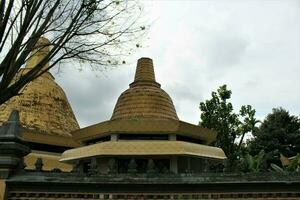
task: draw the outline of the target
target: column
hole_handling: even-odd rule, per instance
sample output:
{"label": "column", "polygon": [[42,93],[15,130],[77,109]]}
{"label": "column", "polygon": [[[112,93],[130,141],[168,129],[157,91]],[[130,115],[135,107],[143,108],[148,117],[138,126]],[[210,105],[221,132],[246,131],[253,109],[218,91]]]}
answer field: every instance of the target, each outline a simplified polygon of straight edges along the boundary
{"label": "column", "polygon": [[178,158],[174,156],[170,158],[170,171],[176,174],[178,173],[177,159]]}

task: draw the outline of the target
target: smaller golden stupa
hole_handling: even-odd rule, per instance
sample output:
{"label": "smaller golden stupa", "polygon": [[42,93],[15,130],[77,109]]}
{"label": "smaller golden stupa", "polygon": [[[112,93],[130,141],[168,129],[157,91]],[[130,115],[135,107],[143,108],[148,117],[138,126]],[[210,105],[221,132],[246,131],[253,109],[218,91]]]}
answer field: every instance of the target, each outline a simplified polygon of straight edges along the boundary
{"label": "smaller golden stupa", "polygon": [[223,161],[226,157],[222,149],[215,147],[209,146],[216,138],[217,133],[211,130],[187,123],[179,120],[175,108],[171,99],[167,93],[161,89],[160,84],[156,82],[152,60],[148,58],[142,58],[138,60],[134,82],[130,84],[128,89],[120,95],[113,112],[111,119],[73,132],[74,139],[81,143],[83,147],[76,148],[65,151],[62,155],[61,162],[82,166],[82,170],[87,172],[91,170],[91,166],[98,166],[99,173],[108,173],[113,170],[119,173],[126,173],[132,171],[139,173],[145,173],[147,170],[160,172],[183,173],[188,171],[193,172],[200,172],[204,170],[205,162],[209,159]]}

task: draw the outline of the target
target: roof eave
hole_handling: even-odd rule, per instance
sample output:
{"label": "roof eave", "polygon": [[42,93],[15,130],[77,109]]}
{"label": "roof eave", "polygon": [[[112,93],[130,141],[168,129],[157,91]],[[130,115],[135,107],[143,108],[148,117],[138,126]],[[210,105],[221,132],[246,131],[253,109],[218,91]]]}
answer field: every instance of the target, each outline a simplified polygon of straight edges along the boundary
{"label": "roof eave", "polygon": [[177,120],[153,119],[134,119],[130,120],[112,120],[106,121],[72,132],[73,138],[79,142],[84,142],[98,138],[104,137],[113,134],[117,134],[121,133],[130,134],[175,134],[193,138],[201,140],[206,144],[211,144],[216,138],[217,134],[215,131],[185,122]]}

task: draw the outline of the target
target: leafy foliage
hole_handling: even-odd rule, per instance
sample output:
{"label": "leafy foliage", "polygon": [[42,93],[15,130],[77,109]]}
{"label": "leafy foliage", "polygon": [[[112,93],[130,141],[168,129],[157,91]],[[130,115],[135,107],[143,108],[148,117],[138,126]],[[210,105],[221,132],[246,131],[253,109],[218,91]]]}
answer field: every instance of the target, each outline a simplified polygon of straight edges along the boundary
{"label": "leafy foliage", "polygon": [[287,167],[286,166],[287,171],[295,171],[299,172],[300,170],[300,153],[298,153],[295,158],[291,161]]}
{"label": "leafy foliage", "polygon": [[272,170],[273,171],[281,173],[285,173],[285,172],[284,168],[282,168],[279,166],[273,163],[271,163],[270,166]]}
{"label": "leafy foliage", "polygon": [[[218,132],[217,140],[214,145],[222,148],[229,159],[230,164],[230,168],[233,168],[236,160],[240,158],[239,154],[242,149],[243,141],[244,137],[246,133],[251,132],[256,129],[255,125],[258,122],[255,117],[255,111],[250,105],[242,106],[238,114],[234,113],[233,105],[229,102],[232,93],[231,90],[228,90],[226,85],[222,85],[224,86],[220,86],[217,92],[212,92],[212,99],[200,103],[201,117],[200,126],[212,129]],[[238,145],[234,142],[240,137],[241,139]]]}
{"label": "leafy foliage", "polygon": [[258,172],[262,170],[265,163],[265,154],[264,150],[261,150],[258,155],[253,156],[249,154],[246,154],[245,158],[246,164],[246,170],[244,171],[251,172]]}
{"label": "leafy foliage", "polygon": [[[299,117],[290,115],[289,112],[281,108],[277,108],[272,111],[261,124],[259,127],[256,126],[259,121],[255,117],[255,110],[249,105],[241,107],[239,113],[235,113],[232,104],[228,101],[231,97],[232,92],[228,90],[226,85],[222,85],[216,92],[212,92],[212,99],[200,103],[201,117],[200,125],[204,127],[212,129],[218,132],[217,140],[214,145],[222,148],[229,159],[229,166],[231,170],[236,170],[246,172],[253,172],[266,171],[271,168],[276,171],[300,171],[299,166],[300,158],[299,154],[300,150],[300,121]],[[281,169],[279,155],[282,154],[288,157],[297,155],[289,165]],[[244,142],[245,133],[252,133],[254,139],[245,143]]]}
{"label": "leafy foliage", "polygon": [[249,150],[252,155],[257,154],[260,150],[264,150],[266,153],[266,158],[268,166],[272,163],[280,165],[279,157],[280,153],[287,157],[295,156],[296,154],[300,152],[300,121],[298,117],[288,114],[290,113],[282,108],[273,109],[272,113],[268,115],[264,121],[254,133],[254,138],[249,144]]}

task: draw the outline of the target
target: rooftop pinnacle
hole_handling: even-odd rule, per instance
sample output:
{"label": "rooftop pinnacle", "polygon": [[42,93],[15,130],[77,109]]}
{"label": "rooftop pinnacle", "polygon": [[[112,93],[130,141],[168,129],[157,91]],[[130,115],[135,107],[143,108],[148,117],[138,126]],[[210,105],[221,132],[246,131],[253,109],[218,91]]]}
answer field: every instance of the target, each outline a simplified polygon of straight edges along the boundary
{"label": "rooftop pinnacle", "polygon": [[134,87],[138,85],[152,85],[157,87],[161,87],[160,86],[155,80],[155,76],[153,64],[152,59],[143,57],[145,58],[140,58],[137,63],[136,71],[135,75],[134,82],[130,84],[130,87]]}
{"label": "rooftop pinnacle", "polygon": [[140,58],[138,61],[135,76],[135,81],[155,81],[155,77],[153,65],[152,59],[148,58]]}

